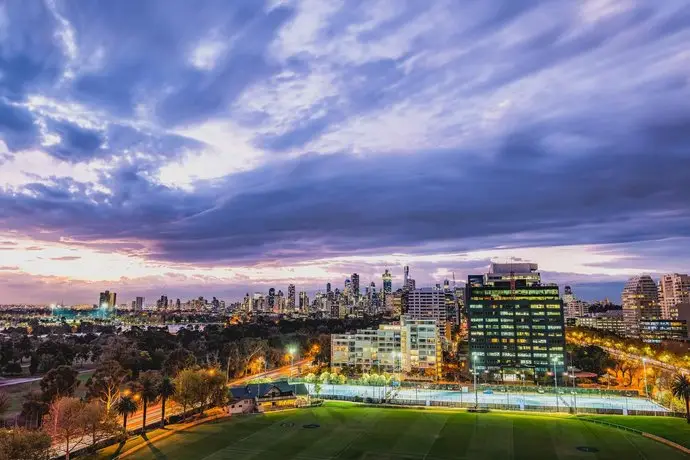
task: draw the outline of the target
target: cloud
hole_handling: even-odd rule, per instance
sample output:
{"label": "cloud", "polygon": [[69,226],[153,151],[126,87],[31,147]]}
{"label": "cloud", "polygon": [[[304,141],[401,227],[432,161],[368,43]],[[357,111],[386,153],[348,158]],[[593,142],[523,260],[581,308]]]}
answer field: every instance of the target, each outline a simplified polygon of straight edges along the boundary
{"label": "cloud", "polygon": [[81,257],[79,256],[62,256],[60,257],[56,257],[50,258],[50,260],[57,261],[72,261],[81,259]]}
{"label": "cloud", "polygon": [[[58,276],[60,264],[77,280],[102,259],[90,251],[112,253],[123,272],[108,274],[108,283],[128,271],[125,259],[136,257],[139,278],[166,284],[164,271],[192,279],[194,270],[243,269],[228,278],[224,272],[203,273],[206,285],[285,278],[274,274],[274,267],[299,267],[296,277],[310,286],[357,269],[373,277],[400,253],[419,263],[428,283],[448,272],[481,269],[467,254],[482,254],[482,262],[511,253],[542,258],[551,276],[558,281],[615,283],[636,270],[687,270],[682,261],[690,222],[687,179],[690,120],[690,81],[687,74],[690,10],[682,0],[647,3],[624,1],[423,2],[207,1],[201,3],[172,1],[46,2],[27,8],[14,1],[0,6],[0,231],[32,239],[15,263],[29,276]],[[52,258],[83,257],[78,261],[63,260],[42,272],[28,248],[59,244],[87,253],[42,254],[44,264]],[[573,276],[554,254],[578,263]],[[301,271],[311,263],[319,266],[309,274]],[[579,259],[566,253],[575,246]]]}

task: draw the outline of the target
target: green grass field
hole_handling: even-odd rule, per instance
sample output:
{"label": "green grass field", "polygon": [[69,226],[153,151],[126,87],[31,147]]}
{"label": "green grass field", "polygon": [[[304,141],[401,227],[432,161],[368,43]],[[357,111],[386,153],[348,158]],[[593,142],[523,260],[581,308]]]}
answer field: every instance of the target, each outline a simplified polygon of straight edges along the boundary
{"label": "green grass field", "polygon": [[664,417],[642,416],[629,417],[625,416],[588,416],[588,418],[601,420],[635,429],[659,436],[690,448],[690,426],[685,419],[679,418]]}
{"label": "green grass field", "polygon": [[[154,459],[184,459],[207,460],[236,459],[302,459],[306,460],[339,459],[427,460],[442,459],[626,459],[661,459],[668,460],[688,458],[678,451],[636,434],[567,417],[499,413],[475,414],[463,412],[373,408],[343,403],[328,403],[323,407],[263,415],[241,416],[226,421],[204,424],[176,434],[140,450],[128,458],[133,460]],[[578,447],[595,447],[599,452],[582,452]],[[114,449],[101,452],[101,458],[110,458]],[[319,424],[319,428],[304,428],[305,424]]]}

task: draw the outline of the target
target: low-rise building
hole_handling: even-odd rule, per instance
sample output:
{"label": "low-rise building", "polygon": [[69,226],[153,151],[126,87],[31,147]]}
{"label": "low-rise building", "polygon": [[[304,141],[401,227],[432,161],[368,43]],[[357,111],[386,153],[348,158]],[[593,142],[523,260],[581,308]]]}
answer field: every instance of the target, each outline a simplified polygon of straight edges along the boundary
{"label": "low-rise building", "polygon": [[626,336],[627,326],[623,310],[612,310],[583,317],[578,317],[574,319],[576,327],[584,327],[611,332],[621,336]]}
{"label": "low-rise building", "polygon": [[304,384],[291,384],[286,381],[272,382],[274,383],[250,384],[243,386],[233,387],[229,389],[230,401],[228,407],[229,414],[265,412],[289,408],[299,407],[305,403],[308,395],[308,390]]}
{"label": "low-rise building", "polygon": [[642,319],[639,326],[640,332],[640,338],[647,343],[660,343],[665,340],[685,340],[688,334],[687,323],[683,320],[668,320],[664,319],[658,320],[648,320]]}
{"label": "low-rise building", "polygon": [[335,373],[347,365],[357,368],[363,372],[390,373],[403,372],[411,374],[420,374],[435,377],[440,374],[441,361],[442,361],[441,344],[438,327],[434,319],[413,319],[402,315],[400,324],[380,325],[378,329],[366,329],[347,334],[332,334],[331,339],[331,367]]}

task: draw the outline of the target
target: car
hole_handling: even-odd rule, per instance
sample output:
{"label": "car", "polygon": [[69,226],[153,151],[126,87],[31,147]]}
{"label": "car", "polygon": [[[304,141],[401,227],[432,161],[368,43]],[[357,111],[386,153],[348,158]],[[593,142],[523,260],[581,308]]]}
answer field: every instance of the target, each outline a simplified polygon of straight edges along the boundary
{"label": "car", "polygon": [[483,394],[489,395],[493,394],[493,390],[489,389],[483,391]]}

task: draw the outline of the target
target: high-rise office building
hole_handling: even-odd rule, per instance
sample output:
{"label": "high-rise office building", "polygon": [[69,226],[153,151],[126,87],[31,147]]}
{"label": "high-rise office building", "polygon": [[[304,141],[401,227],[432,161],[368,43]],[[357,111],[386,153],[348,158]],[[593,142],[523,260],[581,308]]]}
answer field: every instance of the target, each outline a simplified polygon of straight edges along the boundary
{"label": "high-rise office building", "polygon": [[409,266],[405,265],[403,269],[403,289],[406,289],[408,284],[409,274]]}
{"label": "high-rise office building", "polygon": [[332,291],[331,283],[329,281],[326,285],[326,292],[329,293]]}
{"label": "high-rise office building", "polygon": [[351,277],[352,289],[352,294],[356,299],[359,298],[360,292],[360,278],[358,274],[357,273],[353,273]]}
{"label": "high-rise office building", "polygon": [[564,316],[558,286],[554,284],[542,284],[537,264],[528,263],[513,264],[491,264],[489,272],[483,275],[469,275],[466,288],[467,307],[470,335],[470,360],[475,371],[485,370],[502,374],[504,378],[515,378],[515,374],[530,370],[535,375],[542,375],[556,367],[563,371],[565,360]]}
{"label": "high-rise office building", "polygon": [[299,308],[301,313],[308,313],[309,311],[309,299],[306,291],[300,291],[299,294]]}
{"label": "high-rise office building", "polygon": [[99,301],[98,306],[101,308],[114,308],[116,305],[116,292],[105,291],[100,293],[99,296]]}
{"label": "high-rise office building", "polygon": [[287,302],[288,311],[293,312],[295,311],[296,301],[295,285],[291,283],[288,287]]}
{"label": "high-rise office building", "polygon": [[268,308],[272,313],[275,309],[275,288],[270,288],[268,292]]}
{"label": "high-rise office building", "polygon": [[137,311],[142,311],[144,304],[144,297],[136,297],[135,301],[134,310]]}
{"label": "high-rise office building", "polygon": [[384,294],[388,294],[392,292],[392,276],[389,270],[387,268],[384,273],[382,275],[382,286],[383,284],[382,290]]}
{"label": "high-rise office building", "polygon": [[679,318],[679,310],[678,306],[681,304],[690,304],[690,276],[686,274],[667,274],[663,275],[659,283],[659,300],[661,311],[661,318],[674,320]]}
{"label": "high-rise office building", "polygon": [[622,293],[622,304],[627,331],[626,335],[635,337],[639,335],[639,323],[641,319],[660,319],[661,315],[661,311],[658,300],[658,289],[656,284],[649,275],[642,275],[630,278],[626,284]]}

